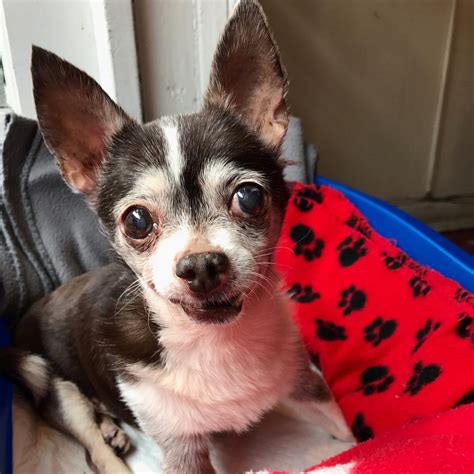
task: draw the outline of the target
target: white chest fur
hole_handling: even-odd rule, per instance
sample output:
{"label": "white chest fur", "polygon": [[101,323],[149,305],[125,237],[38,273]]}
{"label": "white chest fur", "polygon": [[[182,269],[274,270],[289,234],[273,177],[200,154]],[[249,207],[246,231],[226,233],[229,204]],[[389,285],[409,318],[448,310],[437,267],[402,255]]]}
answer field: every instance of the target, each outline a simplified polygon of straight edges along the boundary
{"label": "white chest fur", "polygon": [[120,380],[119,385],[122,396],[136,416],[142,429],[151,436],[174,436],[230,430],[239,431],[245,429],[265,412],[272,407],[291,390],[297,372],[297,334],[289,315],[286,299],[277,295],[272,299],[245,304],[241,315],[237,321],[228,325],[210,325],[196,324],[177,315],[161,332],[160,341],[165,349],[165,367],[152,368],[139,363],[128,368],[135,381],[131,382]]}

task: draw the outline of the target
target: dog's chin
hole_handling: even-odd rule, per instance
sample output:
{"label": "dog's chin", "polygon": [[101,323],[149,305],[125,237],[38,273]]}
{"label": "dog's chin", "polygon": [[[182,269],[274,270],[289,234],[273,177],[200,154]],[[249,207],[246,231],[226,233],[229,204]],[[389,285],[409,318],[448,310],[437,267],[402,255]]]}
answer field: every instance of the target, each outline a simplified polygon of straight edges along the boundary
{"label": "dog's chin", "polygon": [[174,299],[170,299],[170,302],[181,306],[185,313],[193,320],[202,324],[226,324],[235,320],[241,312],[243,304],[243,300],[242,295],[232,297],[220,300],[207,300],[192,302]]}

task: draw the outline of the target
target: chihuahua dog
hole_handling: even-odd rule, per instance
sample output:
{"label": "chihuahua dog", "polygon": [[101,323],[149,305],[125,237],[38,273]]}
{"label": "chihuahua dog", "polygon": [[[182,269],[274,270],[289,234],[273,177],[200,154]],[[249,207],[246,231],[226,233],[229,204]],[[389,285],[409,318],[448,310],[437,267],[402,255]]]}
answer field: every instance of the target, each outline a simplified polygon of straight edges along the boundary
{"label": "chihuahua dog", "polygon": [[96,213],[119,258],[116,263],[77,277],[33,305],[17,327],[14,347],[1,351],[1,369],[30,389],[41,413],[52,425],[70,434],[84,445],[95,468],[103,474],[129,472],[119,455],[128,449],[128,439],[115,423],[116,419],[136,425],[162,448],[164,473],[213,473],[207,442],[213,433],[245,430],[281,401],[305,418],[322,424],[336,437],[346,439],[351,435],[340,411],[323,379],[312,369],[290,315],[287,299],[281,292],[273,257],[289,193],[283,178],[280,148],[288,123],[286,76],[261,7],[253,0],[241,0],[227,24],[214,57],[209,85],[201,111],[195,114],[164,118],[142,126],[128,116],[88,75],[48,51],[33,47],[32,71],[38,120],[45,142],[56,159],[66,182],[74,191],[82,193]]}

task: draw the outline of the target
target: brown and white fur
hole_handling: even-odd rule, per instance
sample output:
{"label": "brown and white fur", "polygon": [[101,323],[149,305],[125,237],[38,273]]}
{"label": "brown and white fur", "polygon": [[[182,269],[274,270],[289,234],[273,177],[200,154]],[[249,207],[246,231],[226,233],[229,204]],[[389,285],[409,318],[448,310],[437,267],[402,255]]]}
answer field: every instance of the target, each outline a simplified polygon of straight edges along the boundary
{"label": "brown and white fur", "polygon": [[41,412],[55,426],[75,437],[85,446],[95,467],[101,472],[127,472],[127,467],[114,453],[124,454],[129,443],[112,419],[134,423],[162,447],[165,473],[213,473],[207,442],[214,432],[245,430],[282,401],[299,414],[322,424],[339,439],[351,436],[340,411],[320,375],[312,370],[290,316],[287,298],[281,293],[273,257],[288,195],[278,153],[289,123],[286,103],[287,79],[261,7],[253,0],[241,0],[228,23],[215,54],[208,91],[200,113],[166,118],[141,126],[126,115],[89,76],[52,54],[38,48],[33,49],[32,70],[38,119],[47,146],[55,156],[65,180],[74,191],[83,193],[98,217],[118,256],[117,262],[72,280],[34,305],[20,322],[15,335],[15,348],[0,351],[0,368],[30,389]]}

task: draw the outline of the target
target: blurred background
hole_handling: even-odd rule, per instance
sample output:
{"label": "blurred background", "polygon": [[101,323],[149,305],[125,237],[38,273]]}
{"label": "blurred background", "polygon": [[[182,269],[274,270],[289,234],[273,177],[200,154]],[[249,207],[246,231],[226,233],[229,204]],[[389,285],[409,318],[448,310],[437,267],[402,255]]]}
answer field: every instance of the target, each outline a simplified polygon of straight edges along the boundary
{"label": "blurred background", "polygon": [[[474,228],[474,0],[261,0],[278,43],[291,81],[289,100],[293,114],[302,118],[306,141],[315,144],[320,154],[318,173],[394,203],[438,230],[449,231]],[[34,117],[29,70],[30,47],[33,43],[54,51],[88,72],[131,114],[145,122],[166,114],[192,112],[198,108],[206,86],[212,54],[220,32],[234,5],[235,0],[0,0],[1,53],[5,79],[0,101],[24,116]],[[474,238],[474,234],[463,232],[464,245]]]}

